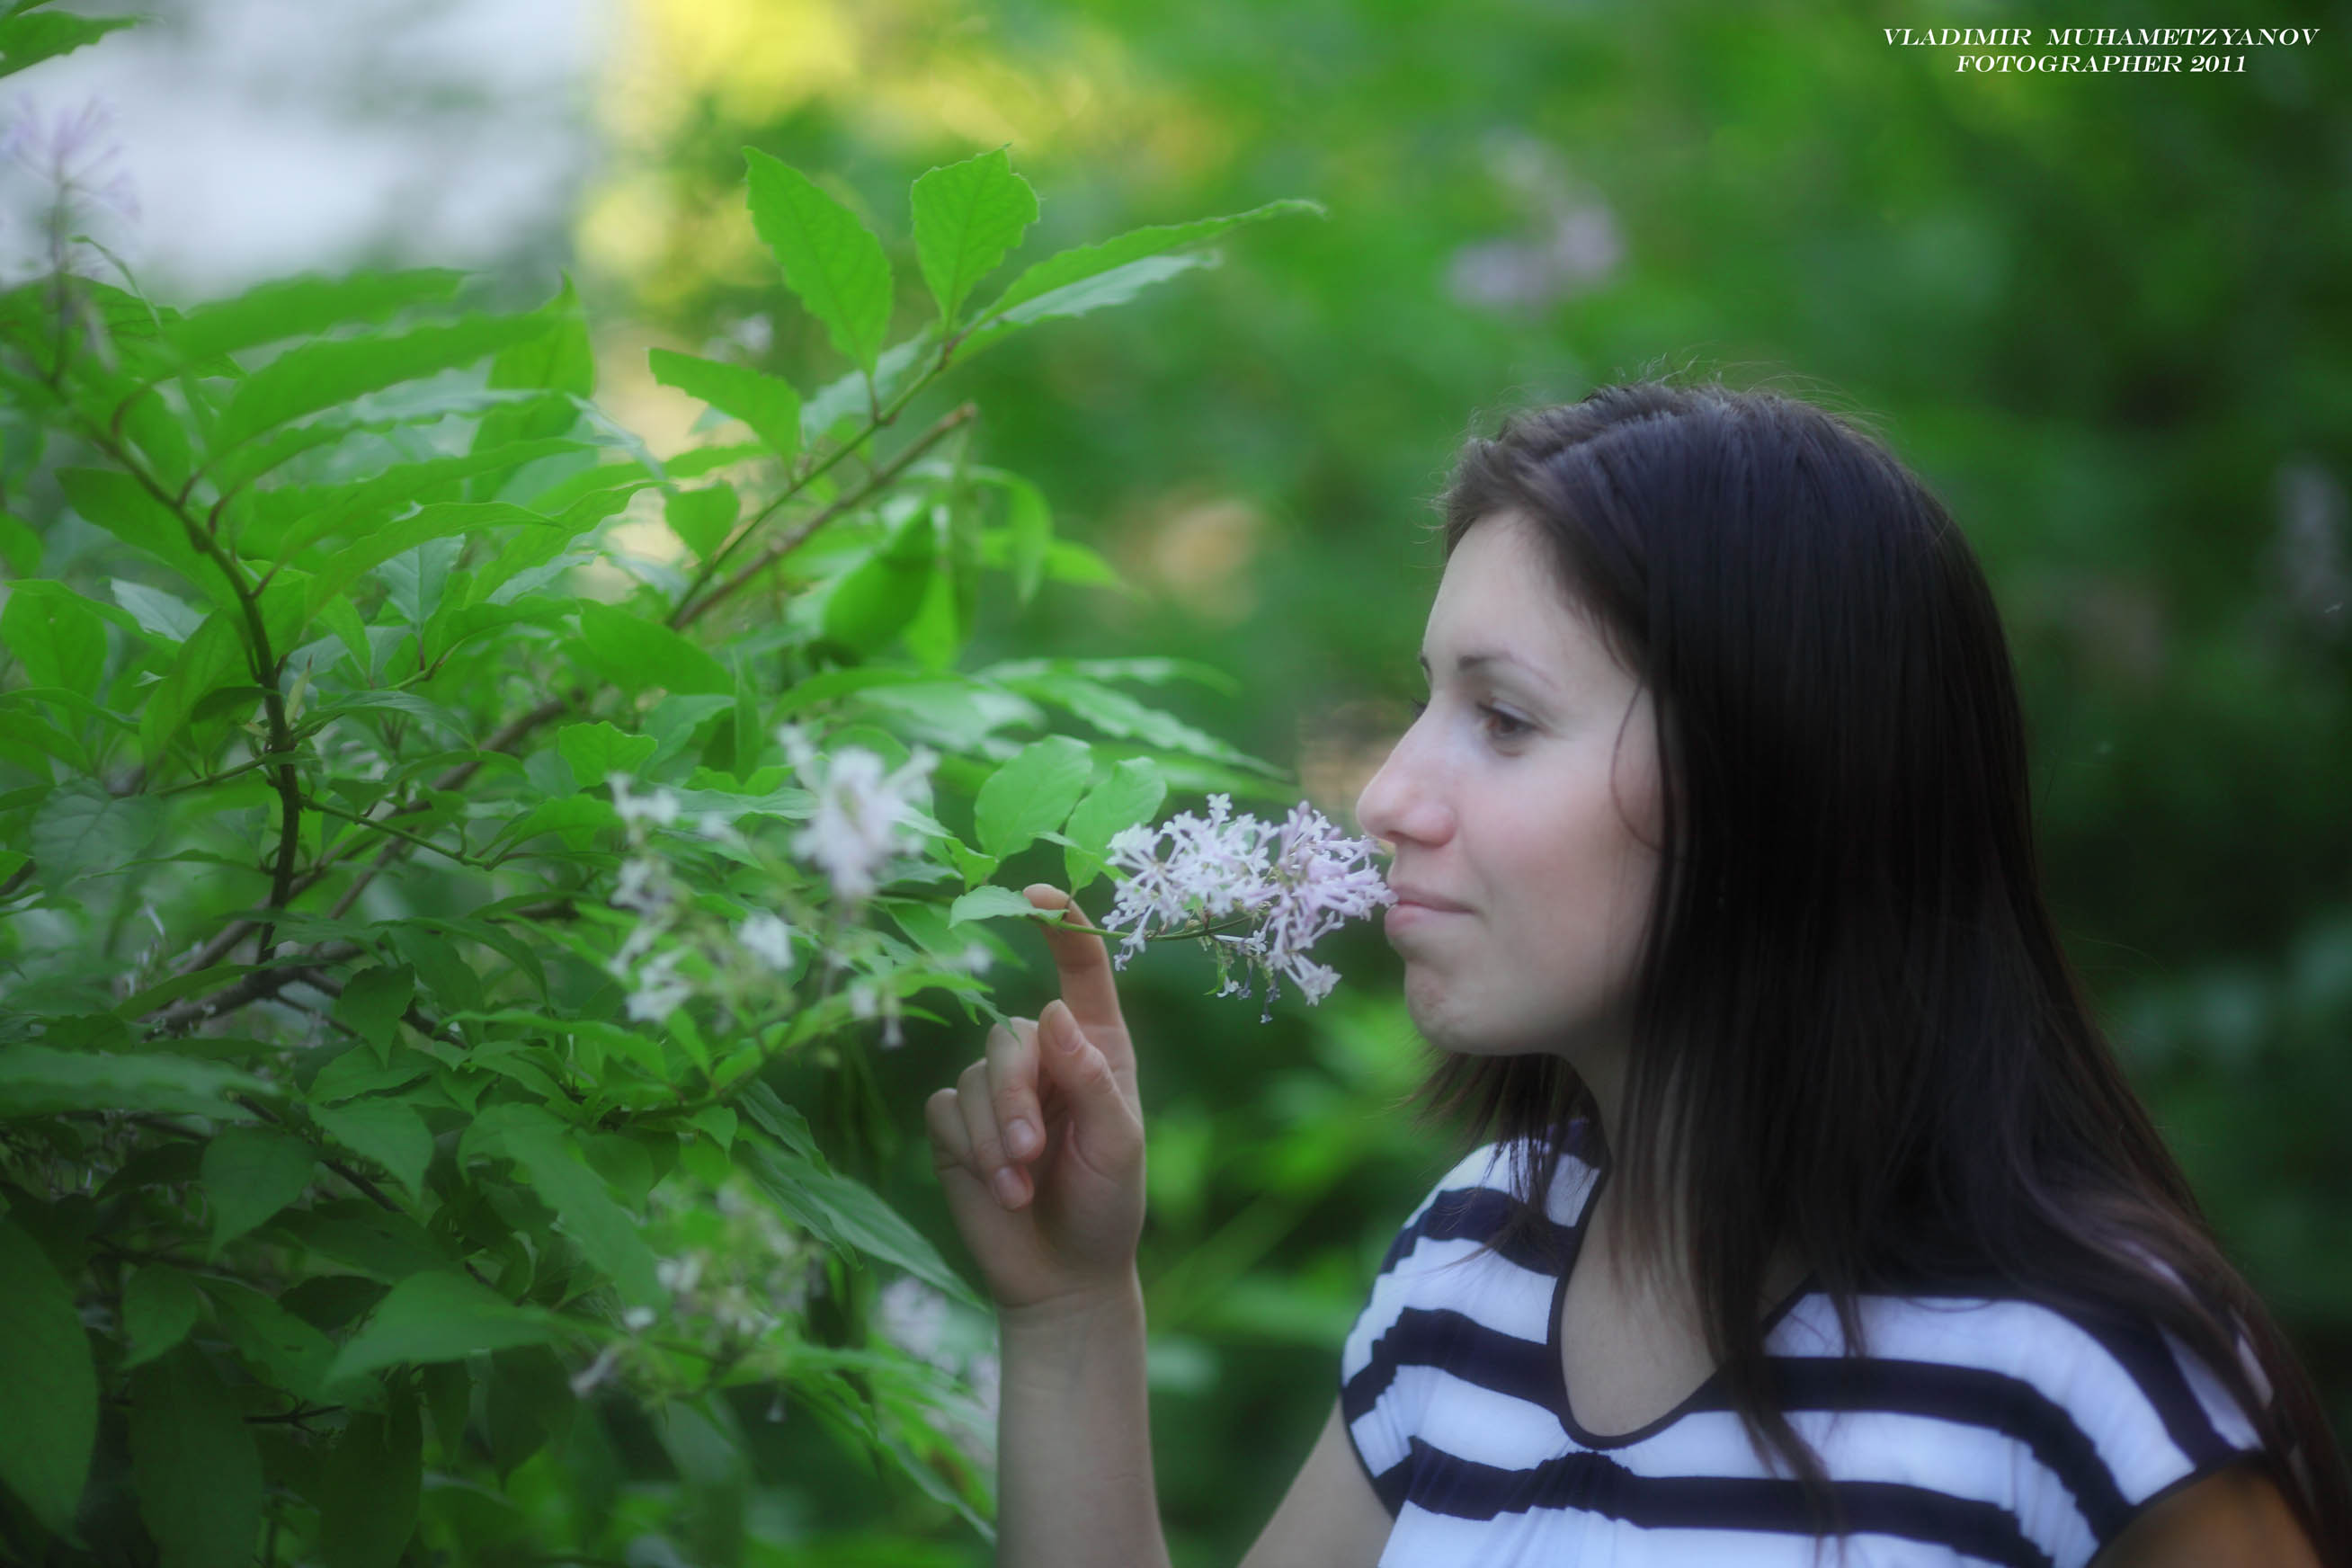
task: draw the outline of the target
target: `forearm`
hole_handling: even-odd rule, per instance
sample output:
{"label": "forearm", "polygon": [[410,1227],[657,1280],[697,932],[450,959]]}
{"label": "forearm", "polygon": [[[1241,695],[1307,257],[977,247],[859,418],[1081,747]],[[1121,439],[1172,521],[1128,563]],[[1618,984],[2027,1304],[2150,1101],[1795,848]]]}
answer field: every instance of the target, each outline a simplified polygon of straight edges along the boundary
{"label": "forearm", "polygon": [[1140,1285],[1133,1279],[1116,1297],[1099,1301],[1000,1314],[999,1500],[997,1563],[1004,1568],[1151,1568],[1170,1562],[1159,1518],[1151,1458],[1145,1367],[1145,1323]]}

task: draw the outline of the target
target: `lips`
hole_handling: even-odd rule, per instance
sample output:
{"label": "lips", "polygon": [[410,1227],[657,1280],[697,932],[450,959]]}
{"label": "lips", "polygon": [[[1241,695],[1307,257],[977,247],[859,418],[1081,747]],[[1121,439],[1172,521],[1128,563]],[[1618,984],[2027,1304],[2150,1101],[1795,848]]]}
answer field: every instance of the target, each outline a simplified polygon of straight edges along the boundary
{"label": "lips", "polygon": [[1391,883],[1390,888],[1398,900],[1398,907],[1415,906],[1444,912],[1467,912],[1467,906],[1438,895],[1432,891],[1410,885]]}

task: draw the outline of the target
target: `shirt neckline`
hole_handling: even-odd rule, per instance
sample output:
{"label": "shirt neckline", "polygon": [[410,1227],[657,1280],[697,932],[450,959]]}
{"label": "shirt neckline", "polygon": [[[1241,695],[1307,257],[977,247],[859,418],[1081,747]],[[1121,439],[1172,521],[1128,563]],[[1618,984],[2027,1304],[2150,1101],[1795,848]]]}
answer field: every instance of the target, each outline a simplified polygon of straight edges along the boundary
{"label": "shirt neckline", "polygon": [[[1581,1254],[1592,1213],[1613,1166],[1601,1163],[1571,1227],[1565,1258],[1552,1291],[1549,1318],[1547,1363],[1552,1410],[1566,1434],[1580,1446],[1591,1450],[1618,1449],[1645,1440],[1675,1424],[1715,1394],[1722,1379],[1722,1367],[1715,1367],[1700,1384],[1673,1407],[1638,1428],[1622,1434],[1603,1435],[1588,1430],[1575,1417],[1564,1364],[1561,1321],[1567,1289]],[[1768,1336],[1800,1301],[1819,1291],[1817,1273],[1810,1268],[1791,1291],[1763,1320],[1762,1331]]]}

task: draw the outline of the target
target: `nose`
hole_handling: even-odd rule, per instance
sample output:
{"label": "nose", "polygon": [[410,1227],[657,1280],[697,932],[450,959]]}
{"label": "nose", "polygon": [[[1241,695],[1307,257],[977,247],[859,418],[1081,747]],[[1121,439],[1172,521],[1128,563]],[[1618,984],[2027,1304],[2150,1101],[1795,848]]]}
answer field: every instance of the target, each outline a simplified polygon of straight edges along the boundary
{"label": "nose", "polygon": [[1386,760],[1360,793],[1355,808],[1359,829],[1394,847],[1409,840],[1419,845],[1439,842],[1450,834],[1453,819],[1416,739],[1423,726],[1418,721],[1394,742]]}

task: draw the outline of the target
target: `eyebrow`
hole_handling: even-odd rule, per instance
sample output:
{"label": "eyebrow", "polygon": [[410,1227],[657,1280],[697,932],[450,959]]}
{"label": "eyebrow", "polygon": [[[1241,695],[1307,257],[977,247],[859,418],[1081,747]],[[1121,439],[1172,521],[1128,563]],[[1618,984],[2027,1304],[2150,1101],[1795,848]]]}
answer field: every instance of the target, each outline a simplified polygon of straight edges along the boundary
{"label": "eyebrow", "polygon": [[[1487,666],[1499,664],[1511,666],[1540,682],[1543,679],[1540,671],[1509,653],[1498,650],[1479,650],[1462,653],[1456,658],[1455,666],[1456,673],[1466,673]],[[1430,664],[1425,652],[1416,655],[1419,666],[1426,677],[1430,671]]]}

